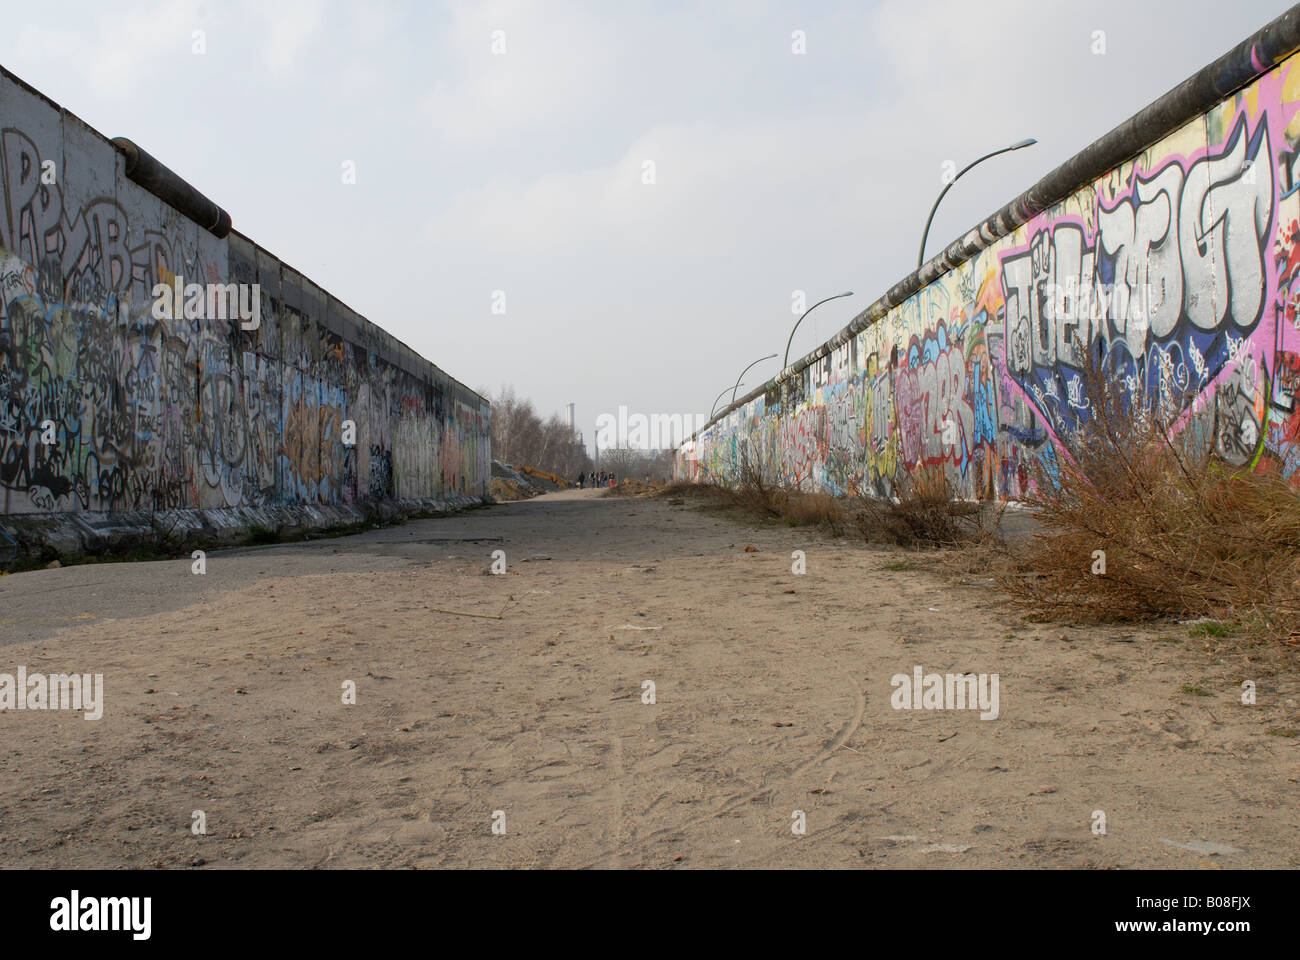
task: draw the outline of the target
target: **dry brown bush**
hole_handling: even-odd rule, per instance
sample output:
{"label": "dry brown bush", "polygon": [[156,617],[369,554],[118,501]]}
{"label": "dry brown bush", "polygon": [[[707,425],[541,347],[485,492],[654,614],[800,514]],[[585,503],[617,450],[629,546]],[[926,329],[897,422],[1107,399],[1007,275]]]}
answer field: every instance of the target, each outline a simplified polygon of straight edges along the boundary
{"label": "dry brown bush", "polygon": [[952,547],[987,543],[995,538],[1003,507],[961,499],[942,465],[923,466],[900,476],[895,498],[880,498],[860,492],[855,499],[853,518],[858,530],[868,541],[904,546]]}
{"label": "dry brown bush", "polygon": [[761,515],[781,516],[783,507],[789,498],[790,490],[781,484],[772,466],[766,462],[761,453],[753,448],[752,443],[741,443],[738,464],[738,481],[734,488],[740,504]]}
{"label": "dry brown bush", "polygon": [[781,508],[781,517],[794,526],[815,526],[824,528],[834,535],[842,533],[848,525],[846,512],[843,502],[831,494],[823,493],[810,493],[798,491],[786,491]]}
{"label": "dry brown bush", "polygon": [[803,490],[805,477],[797,476],[791,481],[779,478],[777,470],[749,443],[741,447],[739,459],[739,481],[734,490],[739,504],[759,516],[781,518],[792,526],[817,526],[826,529],[833,535],[840,535],[846,527],[847,516],[843,501],[828,493]]}
{"label": "dry brown bush", "polygon": [[687,480],[677,480],[656,489],[654,496],[659,498],[672,497],[680,497],[686,494],[695,493],[707,485],[703,483]]}
{"label": "dry brown bush", "polygon": [[830,494],[804,491],[795,484],[779,479],[775,467],[765,461],[761,454],[747,444],[741,447],[736,464],[735,484],[722,484],[704,474],[699,482],[679,481],[658,490],[654,496],[676,500],[687,497],[707,501],[716,506],[736,507],[760,520],[780,519],[793,526],[818,526],[837,536],[847,528],[847,512],[842,501]]}
{"label": "dry brown bush", "polygon": [[846,498],[802,489],[805,477],[781,480],[776,469],[750,444],[742,444],[737,455],[735,484],[721,484],[706,476],[699,483],[679,482],[659,492],[659,496],[679,497],[690,493],[734,505],[761,519],[779,518],[794,526],[818,526],[837,536],[855,528],[867,541],[894,545],[938,547],[984,545],[992,548],[1001,541],[997,533],[1004,504],[975,503],[959,497],[942,467],[921,467],[900,481],[897,497],[891,500],[860,494]]}
{"label": "dry brown bush", "polygon": [[1101,361],[1091,352],[1082,378],[1091,409],[1087,425],[1065,438],[1055,475],[1036,464],[1034,492],[1026,499],[1043,531],[1017,552],[1014,568],[998,577],[1015,603],[1039,616],[1088,622],[1179,617],[1241,620],[1270,637],[1300,637],[1300,498],[1276,473],[1232,467],[1214,455],[1201,413],[1174,436],[1168,412],[1133,402],[1119,384],[1104,374]]}

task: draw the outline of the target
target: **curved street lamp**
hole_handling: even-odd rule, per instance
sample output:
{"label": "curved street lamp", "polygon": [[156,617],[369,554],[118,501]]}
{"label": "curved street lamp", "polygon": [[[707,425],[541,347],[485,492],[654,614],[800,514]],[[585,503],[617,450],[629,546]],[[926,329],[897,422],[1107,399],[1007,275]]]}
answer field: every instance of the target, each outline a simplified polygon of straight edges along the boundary
{"label": "curved street lamp", "polygon": [[776,358],[777,354],[774,354],[763,357],[753,362],[743,370],[737,380],[736,385],[733,389],[731,401],[734,405],[736,393],[740,384],[740,381],[744,374],[755,365],[768,359]]}
{"label": "curved street lamp", "polygon": [[805,317],[814,309],[821,304],[834,299],[852,296],[853,291],[848,291],[843,293],[832,296],[819,301],[808,308],[795,324],[788,339],[782,366],[783,371],[788,367],[788,357],[790,346],[792,342],[794,334]]}
{"label": "curved street lamp", "polygon": [[[717,403],[726,395],[727,392],[725,388],[719,395],[711,409],[709,419],[713,420],[713,415],[716,410]],[[737,387],[742,384],[737,383]],[[733,391],[737,388],[733,387]]]}
{"label": "curved street lamp", "polygon": [[918,255],[917,268],[920,269],[924,262],[924,253],[929,229],[938,206],[948,191],[957,180],[976,165],[992,157],[1003,153],[1020,149],[1036,144],[1037,140],[1033,138],[1029,138],[991,152],[977,159],[962,169],[943,189],[934,203],[927,220]]}

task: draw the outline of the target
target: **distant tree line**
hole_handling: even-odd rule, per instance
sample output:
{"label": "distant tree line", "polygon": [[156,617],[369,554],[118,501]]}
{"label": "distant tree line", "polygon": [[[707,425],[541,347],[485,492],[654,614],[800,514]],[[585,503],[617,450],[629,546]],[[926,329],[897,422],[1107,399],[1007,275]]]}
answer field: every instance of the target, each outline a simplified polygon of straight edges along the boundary
{"label": "distant tree line", "polygon": [[669,482],[672,478],[674,455],[673,451],[647,450],[632,448],[615,448],[599,451],[599,462],[596,469],[612,473],[619,479],[626,478],[664,483]]}
{"label": "distant tree line", "polygon": [[518,397],[513,388],[506,386],[495,397],[489,396],[492,405],[491,436],[492,458],[516,466],[526,465],[573,480],[578,474],[592,470],[592,462],[579,435],[571,435],[568,423],[555,414],[544,420],[539,416],[530,400]]}
{"label": "distant tree line", "polygon": [[581,433],[571,434],[569,424],[556,413],[545,419],[538,414],[531,400],[519,397],[511,387],[504,385],[497,395],[479,391],[490,400],[492,408],[491,431],[492,458],[516,467],[525,465],[556,474],[574,483],[579,474],[604,471],[618,477],[665,482],[671,479],[673,452],[622,448],[599,451],[599,462],[593,461],[585,446]]}

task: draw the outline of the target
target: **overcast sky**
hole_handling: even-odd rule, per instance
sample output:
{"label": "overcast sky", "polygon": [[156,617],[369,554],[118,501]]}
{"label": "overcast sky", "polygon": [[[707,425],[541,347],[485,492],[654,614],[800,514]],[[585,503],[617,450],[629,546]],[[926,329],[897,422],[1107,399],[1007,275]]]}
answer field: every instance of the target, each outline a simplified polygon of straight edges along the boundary
{"label": "overcast sky", "polygon": [[[105,134],[132,138],[230,212],[236,228],[471,387],[494,392],[507,383],[549,415],[572,401],[589,445],[601,412],[703,413],[751,360],[785,349],[795,289],[813,301],[852,288],[857,296],[827,304],[808,317],[795,339],[792,358],[812,350],[913,268],[925,216],[940,188],[944,161],[961,166],[988,151],[1032,135],[1039,145],[992,159],[954,185],[934,221],[928,250],[932,254],[1063,161],[1287,9],[1281,0],[882,0],[878,2],[522,0],[364,3],[323,0],[162,0],[135,3],[42,1],[11,9],[0,37],[0,63]],[[772,359],[745,377],[749,388],[778,372]],[[355,162],[356,184],[343,184],[343,162]],[[492,313],[494,291],[504,291],[505,315]],[[206,53],[192,53],[195,30],[204,30]],[[1095,30],[1105,32],[1105,54],[1093,54]],[[806,53],[791,51],[802,30]]]}

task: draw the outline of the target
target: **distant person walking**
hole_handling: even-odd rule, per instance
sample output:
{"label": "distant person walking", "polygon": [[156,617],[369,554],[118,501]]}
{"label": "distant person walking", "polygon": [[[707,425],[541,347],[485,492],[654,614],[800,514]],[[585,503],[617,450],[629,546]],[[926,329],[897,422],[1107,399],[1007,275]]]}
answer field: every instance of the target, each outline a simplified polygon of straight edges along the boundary
{"label": "distant person walking", "polygon": [[584,485],[584,481],[585,473],[580,473],[578,476],[577,481],[579,488],[582,489]]}

